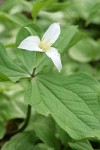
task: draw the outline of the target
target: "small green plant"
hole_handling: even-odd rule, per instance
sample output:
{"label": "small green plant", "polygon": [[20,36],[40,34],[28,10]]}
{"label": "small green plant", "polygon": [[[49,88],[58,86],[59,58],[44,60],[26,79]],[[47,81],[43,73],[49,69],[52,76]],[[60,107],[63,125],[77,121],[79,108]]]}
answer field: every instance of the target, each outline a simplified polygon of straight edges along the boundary
{"label": "small green plant", "polygon": [[99,9],[100,5],[100,1],[88,0],[29,0],[31,1],[23,0],[10,0],[4,1],[2,0],[0,6],[0,149],[3,150],[75,150],[100,150],[100,51],[100,36],[99,32],[100,28],[100,13]]}

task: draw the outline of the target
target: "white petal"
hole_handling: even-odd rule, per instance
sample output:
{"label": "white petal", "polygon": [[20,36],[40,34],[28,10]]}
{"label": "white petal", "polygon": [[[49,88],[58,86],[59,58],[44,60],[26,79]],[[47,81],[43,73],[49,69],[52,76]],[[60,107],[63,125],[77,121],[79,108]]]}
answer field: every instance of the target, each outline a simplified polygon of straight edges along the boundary
{"label": "white petal", "polygon": [[40,41],[39,37],[35,36],[30,36],[26,38],[20,43],[21,44],[17,47],[19,48],[31,51],[36,51],[43,52],[43,50],[39,48],[39,45]]}
{"label": "white petal", "polygon": [[44,52],[46,53],[48,57],[50,57],[54,64],[58,70],[60,72],[62,68],[62,65],[60,55],[56,49],[52,47],[51,48],[51,49]]}
{"label": "white petal", "polygon": [[57,40],[60,33],[60,27],[59,23],[55,23],[51,24],[45,33],[44,32],[43,39],[45,41],[49,41],[51,45]]}

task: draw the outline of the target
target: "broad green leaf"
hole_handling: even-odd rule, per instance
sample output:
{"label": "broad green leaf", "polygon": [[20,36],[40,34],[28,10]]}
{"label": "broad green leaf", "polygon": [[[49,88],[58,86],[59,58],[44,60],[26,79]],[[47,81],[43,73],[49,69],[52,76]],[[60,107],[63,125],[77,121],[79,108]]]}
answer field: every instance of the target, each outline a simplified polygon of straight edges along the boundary
{"label": "broad green leaf", "polygon": [[34,2],[33,5],[32,13],[33,19],[37,19],[36,18],[40,10],[45,6],[47,6],[47,7],[52,4],[55,0],[40,0],[42,1]]}
{"label": "broad green leaf", "polygon": [[41,144],[37,144],[34,148],[34,150],[54,150],[54,148],[51,148],[44,144],[40,143]]}
{"label": "broad green leaf", "polygon": [[0,82],[6,81],[10,81],[9,80],[4,74],[0,73]]}
{"label": "broad green leaf", "polygon": [[8,1],[4,1],[2,5],[0,7],[0,11],[8,12],[9,10],[17,4],[18,0],[13,1],[11,0],[6,0]]}
{"label": "broad green leaf", "polygon": [[100,1],[98,2],[97,2],[93,5],[91,9],[89,9],[89,15],[87,19],[87,24],[88,24],[96,20],[98,20],[100,24]]}
{"label": "broad green leaf", "polygon": [[[32,8],[32,3],[34,2],[30,1],[20,0],[19,6],[22,6],[25,11],[27,12],[31,12]],[[18,3],[18,0],[17,1]]]}
{"label": "broad green leaf", "polygon": [[60,126],[56,125],[57,127],[57,132],[59,136],[59,140],[60,139],[62,143],[66,148],[70,146],[68,145],[69,143],[70,142],[72,141],[71,137],[67,134],[68,133],[64,131]]}
{"label": "broad green leaf", "polygon": [[[26,94],[26,96],[24,96],[28,98],[28,103],[29,103],[40,113],[44,115],[46,115],[51,114],[55,120],[59,125],[61,127],[73,138],[78,140],[84,138],[90,137],[94,137],[100,139],[100,104],[99,100],[100,90],[100,85],[95,79],[88,75],[82,74],[70,75],[72,76],[66,77],[62,77],[59,75],[55,75],[52,73],[45,74],[47,73],[44,74],[40,74],[33,78],[32,81],[37,83],[37,92],[34,92],[34,85],[33,83],[33,88],[32,86],[33,91],[30,91],[31,95]],[[39,105],[38,103],[41,99],[41,103]]]}
{"label": "broad green leaf", "polygon": [[[11,103],[10,102],[8,103],[7,97],[3,95],[1,91],[0,92],[0,122],[5,121],[3,120],[8,119],[9,113],[9,105],[7,105]],[[1,84],[1,83],[0,82],[0,84]],[[1,90],[1,89],[0,88],[0,90]],[[6,111],[5,112],[5,110],[6,110]]]}
{"label": "broad green leaf", "polygon": [[54,12],[66,9],[73,5],[75,3],[71,2],[62,2],[64,3],[54,2],[56,3],[52,3],[49,8],[48,6],[46,9],[46,10],[50,11],[54,11]]}
{"label": "broad green leaf", "polygon": [[68,49],[72,47],[72,46],[76,44],[87,37],[86,36],[86,35],[82,33],[84,32],[81,32],[77,29],[76,33],[73,37],[70,43],[67,48]]}
{"label": "broad green leaf", "polygon": [[69,54],[71,57],[72,58],[77,61],[82,62],[88,62],[96,59],[98,56],[99,51],[98,50],[98,46],[96,42],[90,38],[87,38],[83,40],[78,43],[69,50]]}
{"label": "broad green leaf", "polygon": [[5,125],[5,121],[9,118],[9,112],[10,108],[9,110],[9,104],[11,104],[7,102],[6,98],[1,92],[3,90],[0,89],[0,138],[1,140],[4,135],[6,131]]}
{"label": "broad green leaf", "polygon": [[19,65],[15,63],[7,54],[3,45],[1,43],[0,46],[0,72],[8,77],[8,78],[14,82],[20,79],[20,78],[29,77],[30,76],[24,69],[19,66],[17,66]]}
{"label": "broad green leaf", "polygon": [[[38,86],[36,81],[34,80],[30,80],[30,82],[29,83],[24,97],[26,102],[28,103],[30,100],[32,104],[35,105],[39,104],[41,101],[40,94],[38,92]],[[33,98],[34,96],[34,100]]]}
{"label": "broad green leaf", "polygon": [[65,29],[65,27],[61,29],[61,33],[57,41],[57,42],[53,45],[59,49],[61,53],[65,53],[66,51],[67,50],[78,42],[82,39],[84,38],[84,36],[77,28],[77,26],[67,26]]}
{"label": "broad green leaf", "polygon": [[[0,85],[0,138],[1,140],[4,135],[7,129],[6,129],[8,122],[12,121],[16,118],[21,118],[21,119],[26,117],[26,113],[27,107],[23,102],[23,93],[22,88],[17,82],[17,84],[13,84],[10,82],[1,82]],[[15,128],[14,126],[13,130]],[[16,125],[16,122],[15,123]]]}
{"label": "broad green leaf", "polygon": [[26,131],[28,132],[23,132],[16,135],[12,137],[10,141],[9,141],[5,144],[4,145],[1,150],[23,150],[21,149],[26,150],[33,150],[34,148],[34,144],[36,140],[35,133],[32,131]]}
{"label": "broad green leaf", "polygon": [[61,142],[66,146],[64,147],[69,147],[69,146],[74,150],[86,150],[84,149],[89,150],[93,150],[93,149],[89,141],[88,140],[76,141],[75,141],[72,139],[70,137],[63,129],[58,126],[57,127],[57,131],[59,132],[57,132],[59,135],[60,140],[61,138]]}
{"label": "broad green leaf", "polygon": [[59,150],[59,145],[55,136],[56,131],[55,124],[54,120],[52,118],[48,117],[43,117],[42,115],[38,115],[34,117],[33,120],[33,128],[36,134],[39,138],[40,139],[47,145],[58,150]]}
{"label": "broad green leaf", "polygon": [[4,20],[8,21],[7,20],[16,24],[20,26],[23,26],[29,23],[29,21],[24,15],[17,13],[19,14],[13,14],[13,15],[2,12],[0,12],[0,21]]}
{"label": "broad green leaf", "polygon": [[94,150],[88,140],[83,140],[85,141],[78,141],[71,143],[69,143],[70,147],[74,150]]}
{"label": "broad green leaf", "polygon": [[0,139],[2,139],[6,131],[5,124],[5,123],[9,118],[10,120],[11,103],[10,100],[9,102],[6,96],[4,96],[1,92],[1,88],[0,90]]}
{"label": "broad green leaf", "polygon": [[26,71],[27,72],[31,75],[35,65],[34,65],[36,58],[36,53],[31,51],[22,50],[18,49],[17,53],[18,55],[19,60],[20,59],[22,66],[24,66],[24,68]]}

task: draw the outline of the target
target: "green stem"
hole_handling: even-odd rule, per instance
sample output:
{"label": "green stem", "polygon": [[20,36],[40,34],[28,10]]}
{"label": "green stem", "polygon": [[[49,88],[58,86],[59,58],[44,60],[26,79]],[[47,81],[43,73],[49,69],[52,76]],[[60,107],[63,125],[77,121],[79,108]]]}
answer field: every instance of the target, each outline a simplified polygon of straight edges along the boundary
{"label": "green stem", "polygon": [[23,131],[24,130],[25,130],[29,123],[31,115],[31,105],[28,104],[27,115],[24,123],[22,127],[18,130],[12,133],[9,133],[5,134],[4,138],[2,139],[9,139],[14,135],[18,133]]}
{"label": "green stem", "polygon": [[17,132],[18,133],[23,131],[24,130],[25,130],[29,123],[31,115],[31,105],[28,104],[27,113],[27,115],[25,121],[23,125]]}

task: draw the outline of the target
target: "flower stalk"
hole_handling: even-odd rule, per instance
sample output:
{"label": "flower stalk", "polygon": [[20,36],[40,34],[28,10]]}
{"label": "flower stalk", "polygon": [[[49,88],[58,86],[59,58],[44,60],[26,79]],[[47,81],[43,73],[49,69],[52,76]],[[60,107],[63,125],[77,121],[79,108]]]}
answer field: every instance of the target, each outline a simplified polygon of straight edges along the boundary
{"label": "flower stalk", "polygon": [[31,106],[32,105],[28,104],[27,111],[27,113],[24,124],[23,125],[17,132],[18,133],[23,131],[24,130],[25,130],[29,123],[31,115]]}

